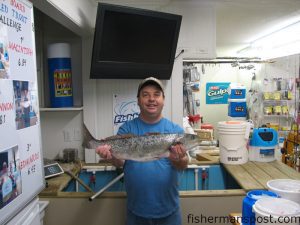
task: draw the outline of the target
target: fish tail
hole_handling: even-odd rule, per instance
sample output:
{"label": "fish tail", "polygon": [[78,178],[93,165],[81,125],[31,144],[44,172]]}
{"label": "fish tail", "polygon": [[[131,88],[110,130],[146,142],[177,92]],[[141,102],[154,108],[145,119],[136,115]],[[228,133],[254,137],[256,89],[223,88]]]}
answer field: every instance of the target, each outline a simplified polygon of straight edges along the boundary
{"label": "fish tail", "polygon": [[91,143],[90,145],[91,141],[97,140],[92,136],[92,135],[87,128],[85,124],[83,124],[83,142],[82,146],[86,148],[92,148]]}

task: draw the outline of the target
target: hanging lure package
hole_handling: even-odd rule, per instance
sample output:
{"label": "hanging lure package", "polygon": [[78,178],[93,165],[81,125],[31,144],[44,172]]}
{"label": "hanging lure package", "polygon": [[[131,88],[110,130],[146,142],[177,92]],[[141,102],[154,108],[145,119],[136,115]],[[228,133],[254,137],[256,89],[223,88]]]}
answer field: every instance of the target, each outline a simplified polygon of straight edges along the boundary
{"label": "hanging lure package", "polygon": [[270,92],[264,92],[263,95],[263,99],[265,100],[269,100],[273,99],[272,93]]}
{"label": "hanging lure package", "polygon": [[283,109],[281,109],[282,111],[283,116],[284,115],[288,115],[289,111],[289,109],[287,105],[285,106],[280,107]]}
{"label": "hanging lure package", "polygon": [[274,106],[273,107],[273,114],[276,115],[281,115],[282,113],[281,105],[276,105]]}
{"label": "hanging lure package", "polygon": [[264,112],[264,115],[272,115],[273,112],[272,107],[273,106],[264,106],[264,110],[263,108]]}
{"label": "hanging lure package", "polygon": [[276,100],[281,100],[281,92],[277,91],[273,93],[273,99]]}

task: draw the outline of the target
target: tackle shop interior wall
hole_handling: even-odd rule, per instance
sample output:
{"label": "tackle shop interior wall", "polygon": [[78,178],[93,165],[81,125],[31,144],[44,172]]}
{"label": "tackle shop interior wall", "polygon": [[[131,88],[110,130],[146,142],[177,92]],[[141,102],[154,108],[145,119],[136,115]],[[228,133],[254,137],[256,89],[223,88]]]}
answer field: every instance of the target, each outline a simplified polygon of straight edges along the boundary
{"label": "tackle shop interior wall", "polygon": [[[113,94],[117,92],[126,95],[135,95],[139,80],[89,80],[91,52],[93,40],[93,34],[80,37],[80,44],[76,51],[81,57],[78,61],[72,64],[83,65],[72,72],[79,72],[83,79],[82,89],[76,89],[76,93],[82,91],[83,99],[83,111],[63,112],[41,112],[41,120],[43,151],[45,157],[52,159],[62,152],[63,148],[79,148],[79,157],[83,159],[83,150],[81,146],[82,140],[73,140],[67,143],[64,139],[63,130],[81,127],[84,122],[95,136],[100,138],[112,135],[113,131],[112,120],[112,102]],[[215,41],[215,11],[211,9],[210,14],[211,16],[207,18],[202,18],[201,14],[193,17],[196,13],[188,15],[188,22],[189,26],[184,29],[187,31],[192,30],[195,38],[204,34],[206,38],[199,42],[187,39],[191,33],[182,37],[182,46],[186,43],[187,51],[176,59],[173,70],[172,79],[168,81],[164,81],[167,96],[164,115],[175,122],[181,124],[183,115],[183,96],[182,92],[183,74],[182,60],[189,56],[189,50],[198,49],[199,45],[208,45],[207,39]],[[239,70],[236,68],[232,68],[229,64],[221,66],[205,65],[206,71],[201,78],[201,85],[200,89],[204,90],[206,82],[232,81],[243,83],[247,88],[251,85],[252,71],[248,70]],[[227,105],[206,105],[204,95],[201,95],[201,101],[200,112],[204,117],[204,122],[210,122],[215,126],[216,122],[227,119]],[[57,30],[57,27],[50,23],[43,27],[48,29],[50,33],[57,35],[57,41],[59,41],[63,32]],[[195,29],[198,25],[195,20],[209,21],[212,25],[211,30]],[[281,64],[272,64],[270,68],[274,67],[275,72],[277,67],[282,67],[284,72],[288,67],[293,68],[292,62],[288,64],[284,56]],[[38,76],[41,77],[44,69],[39,61],[46,57],[46,55],[38,55],[37,62],[38,72]],[[260,73],[260,65],[256,65],[256,72],[261,79],[267,73]],[[43,47],[39,43],[44,38],[36,39],[37,49]],[[215,45],[213,49],[207,50],[209,53],[214,52]],[[211,114],[220,108],[220,113]],[[194,7],[190,5],[196,12],[199,7]],[[198,54],[197,58],[206,57]],[[80,77],[76,82],[81,82]],[[71,37],[77,37],[73,33]],[[44,96],[40,92],[38,96]],[[36,24],[41,21],[35,20]],[[75,39],[69,38],[70,42]],[[39,49],[36,54],[39,54]],[[64,29],[68,30],[65,26]]]}
{"label": "tackle shop interior wall", "polygon": [[[176,59],[174,64],[172,76],[170,80],[164,81],[166,98],[163,115],[174,122],[182,125],[183,116],[182,89],[182,84],[183,80],[182,73],[182,61],[184,57],[215,57],[215,50],[216,44],[215,40],[216,28],[216,22],[215,9],[214,5],[208,4],[201,4],[192,0],[190,3],[171,2],[166,8],[160,7],[159,10],[155,3],[142,5],[134,5],[137,7],[142,7],[157,10],[176,13],[183,15],[183,19],[178,43],[176,56],[183,48],[186,51]],[[121,96],[127,96],[135,98],[138,84],[140,80],[89,80],[90,62],[91,61],[87,60],[83,62],[83,88],[84,122],[94,136],[101,138],[113,135],[113,95],[118,94]],[[86,38],[83,43],[83,59],[90,59],[93,38]],[[149,76],[155,76],[155,74],[149,74]]]}
{"label": "tackle shop interior wall", "polygon": [[[200,114],[203,118],[203,123],[209,123],[213,125],[215,130],[216,132],[217,125],[218,122],[228,120],[228,104],[206,104],[206,84],[209,83],[227,82],[240,83],[246,86],[246,90],[249,91],[251,84],[252,78],[254,73],[258,73],[262,65],[258,63],[250,63],[244,64],[247,65],[251,64],[255,67],[251,69],[240,69],[239,66],[234,67],[229,63],[218,63],[206,64],[196,63],[195,65],[197,69],[200,74],[200,79],[199,92],[195,96],[200,99],[200,106],[199,108]],[[202,65],[204,66],[204,70],[202,72]],[[242,63],[240,67],[244,66]],[[217,131],[215,134],[217,138]]]}

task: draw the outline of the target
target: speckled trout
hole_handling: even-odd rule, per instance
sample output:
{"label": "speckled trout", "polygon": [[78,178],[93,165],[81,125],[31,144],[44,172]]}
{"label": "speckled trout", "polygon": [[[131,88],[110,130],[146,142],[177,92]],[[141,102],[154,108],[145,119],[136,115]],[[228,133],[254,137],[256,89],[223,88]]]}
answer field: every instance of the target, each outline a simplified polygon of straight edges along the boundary
{"label": "speckled trout", "polygon": [[107,138],[106,139],[98,140],[93,137],[84,125],[84,141],[83,146],[92,149],[96,149],[100,145],[111,145],[111,151],[113,156],[120,159],[140,161],[148,161],[155,160],[160,158],[169,156],[169,151],[171,146],[178,143],[182,143],[188,151],[194,148],[199,145],[200,141],[198,135],[188,134],[167,134],[151,133],[143,136],[125,135],[118,135]]}

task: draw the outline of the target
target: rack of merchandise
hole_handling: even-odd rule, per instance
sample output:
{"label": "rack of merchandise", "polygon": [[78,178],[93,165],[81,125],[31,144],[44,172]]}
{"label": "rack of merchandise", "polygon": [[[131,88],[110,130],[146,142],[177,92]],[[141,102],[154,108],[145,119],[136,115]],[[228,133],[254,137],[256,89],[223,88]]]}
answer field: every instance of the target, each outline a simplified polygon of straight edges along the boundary
{"label": "rack of merchandise", "polygon": [[[279,78],[274,78],[271,80],[264,80],[264,88],[261,89],[265,90],[261,92],[261,108],[262,116],[261,125],[266,125],[277,130],[279,134],[279,138],[285,138],[290,131],[294,129],[293,125],[295,121],[295,116],[297,112],[298,106],[298,92],[295,88],[295,81],[289,78],[285,79]],[[269,85],[274,84],[276,85]]]}
{"label": "rack of merchandise", "polygon": [[[261,106],[262,106],[263,116],[263,123],[269,127],[273,128],[278,131],[279,135],[279,137],[285,138],[288,132],[292,129],[292,125],[294,121],[295,107],[294,101],[292,95],[290,95],[289,99],[266,99],[265,96],[271,96],[273,93],[270,94],[269,92],[266,92],[262,93],[263,98]],[[279,97],[280,93],[276,92],[275,94]]]}

